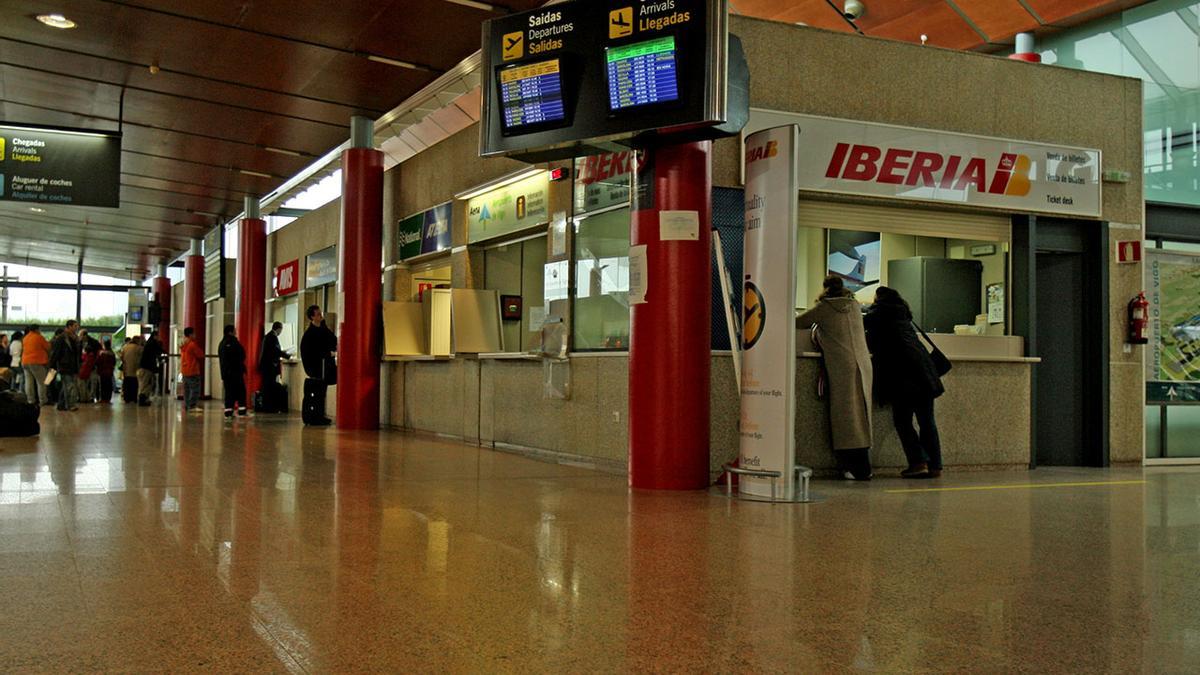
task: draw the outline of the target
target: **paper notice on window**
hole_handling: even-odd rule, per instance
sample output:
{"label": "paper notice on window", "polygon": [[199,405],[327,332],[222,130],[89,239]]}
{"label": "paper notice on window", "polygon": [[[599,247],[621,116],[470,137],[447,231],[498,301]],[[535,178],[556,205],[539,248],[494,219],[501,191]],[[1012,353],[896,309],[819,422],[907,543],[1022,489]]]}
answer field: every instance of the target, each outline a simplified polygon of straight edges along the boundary
{"label": "paper notice on window", "polygon": [[630,246],[629,259],[629,290],[628,294],[630,304],[646,304],[646,295],[648,288],[648,270],[647,247],[644,245]]}
{"label": "paper notice on window", "polygon": [[540,331],[545,323],[546,311],[545,307],[532,307],[530,310],[528,331],[532,333]]}
{"label": "paper notice on window", "polygon": [[551,241],[550,252],[550,256],[555,258],[566,255],[567,223],[566,213],[561,211],[555,212],[550,225],[550,237]]}
{"label": "paper notice on window", "polygon": [[660,229],[660,241],[678,240],[687,241],[697,241],[699,237],[699,213],[695,211],[664,211],[659,213]]}

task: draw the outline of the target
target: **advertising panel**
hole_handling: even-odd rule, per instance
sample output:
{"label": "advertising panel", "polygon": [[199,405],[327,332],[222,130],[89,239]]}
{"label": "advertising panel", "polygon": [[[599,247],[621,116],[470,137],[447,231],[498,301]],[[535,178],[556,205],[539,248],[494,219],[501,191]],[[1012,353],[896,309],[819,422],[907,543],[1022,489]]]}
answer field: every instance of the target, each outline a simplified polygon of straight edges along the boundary
{"label": "advertising panel", "polygon": [[629,151],[606,153],[575,158],[575,175],[574,198],[576,215],[622,204],[628,204],[630,200],[631,182],[637,160],[637,152]]}
{"label": "advertising panel", "polygon": [[538,174],[468,200],[468,243],[474,243],[548,222],[549,173],[541,170]]}
{"label": "advertising panel", "polygon": [[207,232],[203,240],[203,275],[205,302],[209,302],[225,296],[224,251],[224,241],[225,231],[224,227],[220,225]]}
{"label": "advertising panel", "polygon": [[450,249],[452,240],[452,203],[449,202],[425,211],[423,215],[421,253],[426,254]]}
{"label": "advertising panel", "polygon": [[[790,500],[794,495],[794,448],[796,341],[794,314],[796,287],[796,242],[798,145],[800,132],[794,124],[753,133],[745,139],[745,232],[740,437],[739,463],[742,468],[780,471],[777,496]],[[771,479],[742,476],[738,491],[758,496],[771,496]]]}
{"label": "advertising panel", "polygon": [[781,112],[753,110],[745,132],[786,123],[799,124],[804,141],[805,159],[799,169],[799,189],[926,202],[950,203],[1011,212],[1020,211],[1058,214],[1075,217],[1099,218],[1101,214],[1101,154],[1098,150],[1052,145]]}
{"label": "advertising panel", "polygon": [[121,145],[121,134],[79,130],[57,129],[0,123],[0,200],[33,203],[118,208],[119,204]]}
{"label": "advertising panel", "polygon": [[336,246],[329,247],[308,255],[306,259],[305,288],[312,288],[331,283],[337,280],[337,259]]}
{"label": "advertising panel", "polygon": [[1145,254],[1146,262],[1144,266],[1146,298],[1149,303],[1149,347],[1146,361],[1146,403],[1177,402],[1200,402],[1200,255],[1146,249]]}
{"label": "advertising panel", "polygon": [[272,285],[273,291],[273,297],[283,297],[300,291],[299,266],[299,260],[297,259],[276,267],[275,266]]}
{"label": "advertising panel", "polygon": [[423,233],[424,213],[417,213],[399,221],[397,242],[399,247],[399,259],[403,260],[420,255]]}

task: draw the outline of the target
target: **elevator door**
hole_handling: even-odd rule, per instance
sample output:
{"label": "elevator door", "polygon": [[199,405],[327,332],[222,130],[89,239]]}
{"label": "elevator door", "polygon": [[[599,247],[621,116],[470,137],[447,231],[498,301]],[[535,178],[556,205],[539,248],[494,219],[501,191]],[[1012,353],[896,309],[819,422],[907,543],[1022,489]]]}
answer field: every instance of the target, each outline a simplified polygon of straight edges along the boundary
{"label": "elevator door", "polygon": [[1085,262],[1083,253],[1063,253],[1037,252],[1036,300],[1038,353],[1042,362],[1035,368],[1038,409],[1037,422],[1037,465],[1076,466],[1087,464],[1086,445],[1090,436],[1086,427],[1088,417],[1085,369],[1086,351],[1084,335],[1086,290],[1085,283]]}

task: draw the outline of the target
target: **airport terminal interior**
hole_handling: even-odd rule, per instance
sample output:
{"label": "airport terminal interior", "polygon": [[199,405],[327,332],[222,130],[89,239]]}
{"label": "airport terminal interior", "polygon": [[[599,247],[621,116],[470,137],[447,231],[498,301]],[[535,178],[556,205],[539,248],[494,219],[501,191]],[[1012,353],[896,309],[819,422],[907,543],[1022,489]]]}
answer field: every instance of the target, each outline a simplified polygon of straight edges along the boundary
{"label": "airport terminal interior", "polygon": [[1200,660],[1200,164],[1200,0],[427,0],[275,1],[3,0],[0,4],[0,600],[0,669],[4,672],[1195,672]]}

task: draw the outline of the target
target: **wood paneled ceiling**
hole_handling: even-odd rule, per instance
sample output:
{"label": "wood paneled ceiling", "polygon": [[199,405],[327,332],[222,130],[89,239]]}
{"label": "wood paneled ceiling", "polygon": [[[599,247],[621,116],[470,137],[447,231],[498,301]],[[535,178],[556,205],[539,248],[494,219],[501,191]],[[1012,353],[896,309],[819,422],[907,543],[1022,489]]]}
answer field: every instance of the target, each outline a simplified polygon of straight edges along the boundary
{"label": "wood paneled ceiling", "polygon": [[[478,49],[482,20],[539,6],[545,0],[503,0],[482,5],[467,0],[6,0],[0,3],[0,121],[123,131],[121,209],[46,206],[41,213],[21,204],[0,201],[0,260],[73,269],[82,255],[86,271],[117,276],[141,275],[187,248],[188,242],[240,212],[244,196],[266,194],[346,138],[351,115],[379,117]],[[868,12],[853,24],[840,16],[841,0],[732,0],[734,13],[915,42],[925,33],[933,45],[963,49],[996,50],[1017,32],[1065,26],[1141,3],[1098,0],[864,0]],[[35,16],[58,12],[79,24],[69,31],[46,27]],[[394,65],[370,57],[409,64]]]}
{"label": "wood paneled ceiling", "polygon": [[[264,195],[347,138],[350,116],[362,114],[376,119],[478,49],[482,20],[542,5],[542,0],[503,0],[491,10],[447,0],[6,0],[0,3],[0,121],[123,132],[121,209],[98,209],[44,205],[40,213],[23,204],[0,201],[0,260],[74,269],[81,255],[88,272],[124,277],[143,274],[187,248],[189,241],[240,212],[245,195]],[[34,17],[57,12],[79,24],[65,31],[42,25]],[[371,60],[371,56],[408,63],[409,67]]]}
{"label": "wood paneled ceiling", "polygon": [[731,0],[732,11],[744,15],[790,23],[801,23],[816,27],[918,43],[925,34],[929,45],[957,49],[996,52],[1011,46],[1015,35],[1021,32],[1048,32],[1079,24],[1108,14],[1142,4],[1149,0],[861,0],[867,9],[860,18],[852,21],[843,17],[844,0]]}

